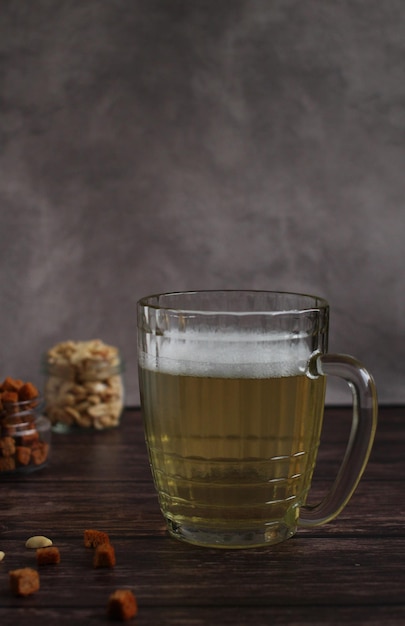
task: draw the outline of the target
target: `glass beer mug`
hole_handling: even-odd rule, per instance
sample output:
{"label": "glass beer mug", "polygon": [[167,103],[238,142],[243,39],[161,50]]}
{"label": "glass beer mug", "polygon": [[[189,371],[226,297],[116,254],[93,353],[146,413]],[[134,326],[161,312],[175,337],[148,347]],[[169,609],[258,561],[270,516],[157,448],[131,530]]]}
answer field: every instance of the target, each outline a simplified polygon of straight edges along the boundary
{"label": "glass beer mug", "polygon": [[[277,292],[228,290],[160,294],[143,298],[138,304],[138,360],[142,413],[151,468],[162,512],[171,536],[202,546],[240,548],[275,544],[294,535],[299,526],[310,527],[326,523],[338,515],[352,496],[369,458],[377,423],[377,395],[372,375],[352,356],[327,353],[329,306],[325,300],[316,296]],[[324,408],[327,375],[340,377],[348,382],[353,394],[352,428],[345,456],[334,484],[324,499],[313,507],[306,504],[318,451]]]}

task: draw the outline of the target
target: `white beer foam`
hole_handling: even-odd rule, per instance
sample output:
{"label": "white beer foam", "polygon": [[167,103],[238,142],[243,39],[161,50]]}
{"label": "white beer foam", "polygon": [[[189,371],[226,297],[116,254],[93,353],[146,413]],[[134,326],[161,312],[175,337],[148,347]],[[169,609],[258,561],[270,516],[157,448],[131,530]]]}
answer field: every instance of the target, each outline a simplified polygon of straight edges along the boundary
{"label": "white beer foam", "polygon": [[301,374],[305,371],[311,352],[306,334],[275,333],[263,334],[247,332],[224,333],[187,331],[187,333],[175,332],[167,333],[163,336],[147,335],[147,352],[139,351],[139,363],[143,368],[168,374],[219,377],[243,377],[256,378],[290,376]]}

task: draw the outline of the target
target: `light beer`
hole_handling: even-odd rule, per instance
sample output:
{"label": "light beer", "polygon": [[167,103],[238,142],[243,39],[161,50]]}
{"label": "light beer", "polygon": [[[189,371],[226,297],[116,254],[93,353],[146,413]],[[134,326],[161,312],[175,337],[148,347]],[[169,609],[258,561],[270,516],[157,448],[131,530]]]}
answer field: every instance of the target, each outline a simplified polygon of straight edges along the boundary
{"label": "light beer", "polygon": [[183,536],[198,544],[201,533],[206,535],[202,543],[207,544],[211,532],[213,546],[217,534],[234,546],[250,537],[266,535],[266,542],[279,541],[295,532],[300,507],[305,501],[310,485],[318,448],[323,414],[325,387],[325,376],[310,377],[306,372],[310,351],[305,337],[278,334],[268,337],[239,333],[233,334],[212,333],[208,338],[200,333],[152,339],[156,343],[139,356],[139,366],[142,409],[150,461],[162,511],[172,533],[181,527]]}

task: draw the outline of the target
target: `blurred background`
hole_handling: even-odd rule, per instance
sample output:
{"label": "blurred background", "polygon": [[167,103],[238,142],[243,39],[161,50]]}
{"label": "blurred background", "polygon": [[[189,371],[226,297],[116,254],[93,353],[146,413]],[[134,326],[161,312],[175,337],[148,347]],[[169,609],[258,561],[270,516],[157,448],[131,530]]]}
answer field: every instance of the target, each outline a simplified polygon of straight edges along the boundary
{"label": "blurred background", "polygon": [[[374,373],[381,403],[405,403],[405,212],[405,6],[402,0],[271,0],[109,0],[37,0],[33,3],[2,0],[0,26],[0,206],[1,216],[0,283],[1,380],[9,375],[41,384],[40,361],[42,353],[60,340],[100,338],[119,347],[126,362],[127,405],[139,404],[136,362],[136,301],[146,294],[170,290],[236,288],[301,291],[326,297],[331,305],[330,351],[355,354]],[[345,388],[331,385],[327,402],[341,404],[350,402]]]}

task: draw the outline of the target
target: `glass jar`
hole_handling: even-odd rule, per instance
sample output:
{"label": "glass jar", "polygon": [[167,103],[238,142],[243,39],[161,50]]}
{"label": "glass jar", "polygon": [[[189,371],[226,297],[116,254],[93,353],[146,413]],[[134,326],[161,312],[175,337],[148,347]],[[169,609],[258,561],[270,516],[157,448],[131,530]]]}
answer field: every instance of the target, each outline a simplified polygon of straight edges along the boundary
{"label": "glass jar", "polygon": [[0,416],[0,476],[9,474],[33,472],[44,467],[48,462],[51,444],[51,424],[41,413],[43,404],[40,396],[26,401],[4,403]]}
{"label": "glass jar", "polygon": [[74,428],[84,428],[101,430],[118,426],[124,405],[123,365],[118,350],[97,340],[86,342],[66,342],[56,345],[43,356],[43,371],[46,377],[44,386],[45,412],[56,432],[67,432]]}

